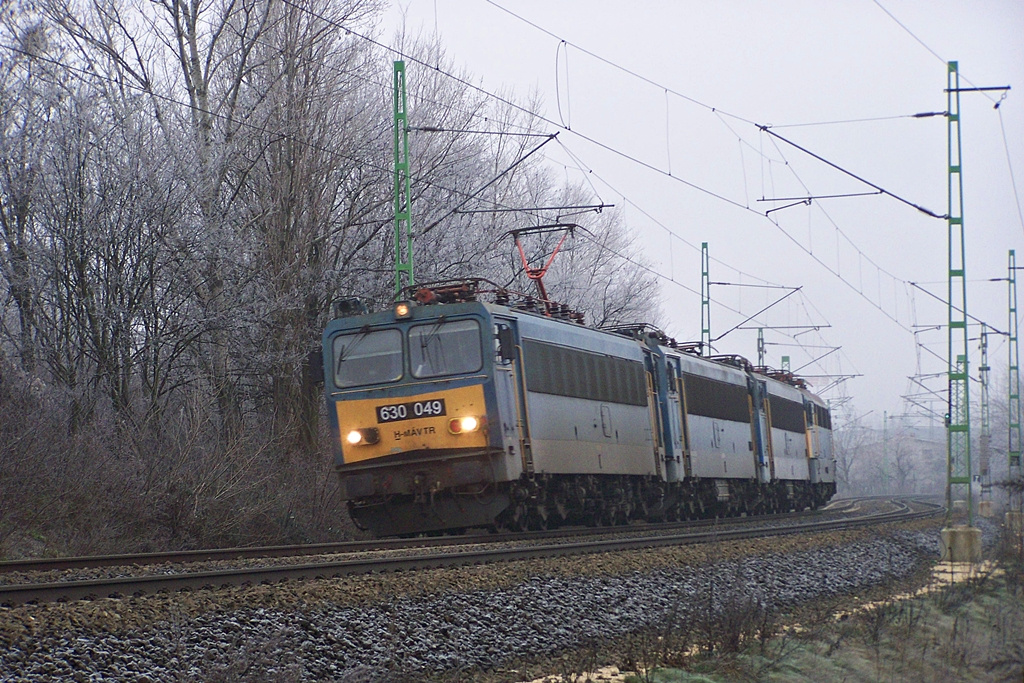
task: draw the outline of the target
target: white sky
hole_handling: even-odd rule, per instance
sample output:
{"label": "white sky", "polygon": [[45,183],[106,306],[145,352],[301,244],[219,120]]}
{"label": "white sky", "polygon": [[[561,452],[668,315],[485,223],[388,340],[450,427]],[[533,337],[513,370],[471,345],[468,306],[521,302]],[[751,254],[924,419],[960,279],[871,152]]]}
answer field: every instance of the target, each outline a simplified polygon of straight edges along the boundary
{"label": "white sky", "polygon": [[[962,86],[1013,86],[998,111],[992,105],[1001,93],[961,94],[964,200],[969,313],[1000,330],[1007,330],[1007,283],[986,281],[1007,276],[1007,250],[1015,248],[1024,266],[1024,227],[1009,172],[1008,151],[1020,194],[1024,194],[1024,1],[880,0],[738,2],[565,0],[407,0],[393,3],[381,29],[386,38],[405,20],[408,32],[439,33],[448,55],[490,92],[540,93],[545,117],[565,126],[548,156],[572,181],[588,178],[604,202],[617,205],[659,273],[676,281],[662,280],[667,332],[681,340],[699,337],[700,243],[709,242],[712,282],[800,285],[803,289],[757,319],[766,326],[831,325],[817,331],[767,330],[768,364],[777,367],[788,354],[794,371],[836,345],[843,349],[803,369],[802,374],[860,374],[824,397],[850,396],[858,413],[875,412],[867,422],[907,411],[908,376],[918,372],[913,327],[946,323],[946,306],[907,283],[914,282],[946,298],[947,224],[885,195],[824,199],[763,215],[773,204],[757,199],[874,191],[764,133],[750,122],[773,125],[773,131],[900,197],[942,215],[947,212],[946,118],[906,118],[913,113],[946,111],[946,60],[958,60]],[[784,294],[785,290],[713,285],[712,336],[719,335]],[[940,357],[921,351],[921,372],[941,373],[945,368],[946,331],[926,329],[918,338]],[[755,331],[734,331],[716,344],[717,351],[757,359]],[[992,334],[989,347],[996,398],[1001,398],[1008,350],[1004,337]],[[796,127],[787,125],[881,117],[886,120]],[[971,341],[972,374],[976,374],[978,341]],[[418,65],[408,64],[407,79],[416,79]],[[942,377],[930,381],[933,389],[945,389]],[[811,379],[819,391],[830,381]]]}

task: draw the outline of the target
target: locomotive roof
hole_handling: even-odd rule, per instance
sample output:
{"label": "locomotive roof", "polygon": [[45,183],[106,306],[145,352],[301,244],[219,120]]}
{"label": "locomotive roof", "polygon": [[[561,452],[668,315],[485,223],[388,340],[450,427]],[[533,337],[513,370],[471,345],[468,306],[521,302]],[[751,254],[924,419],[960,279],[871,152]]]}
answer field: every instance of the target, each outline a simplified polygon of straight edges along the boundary
{"label": "locomotive roof", "polygon": [[459,300],[418,305],[413,302],[402,302],[409,305],[409,314],[401,319],[396,318],[394,307],[379,311],[333,319],[324,330],[324,338],[341,330],[388,325],[400,321],[432,320],[442,316],[470,315],[485,312],[516,319],[539,340],[596,352],[640,358],[642,345],[649,338],[665,353],[682,358],[692,373],[732,384],[745,384],[748,372],[764,379],[772,394],[797,400],[802,396],[824,407],[824,401],[805,387],[803,381],[788,373],[782,373],[766,368],[756,368],[742,357],[734,356],[708,358],[692,353],[693,345],[680,346],[655,327],[641,324],[611,329],[601,329],[580,324],[581,317],[562,306],[562,311],[576,316],[554,317],[538,310],[529,310],[523,306],[472,300]]}

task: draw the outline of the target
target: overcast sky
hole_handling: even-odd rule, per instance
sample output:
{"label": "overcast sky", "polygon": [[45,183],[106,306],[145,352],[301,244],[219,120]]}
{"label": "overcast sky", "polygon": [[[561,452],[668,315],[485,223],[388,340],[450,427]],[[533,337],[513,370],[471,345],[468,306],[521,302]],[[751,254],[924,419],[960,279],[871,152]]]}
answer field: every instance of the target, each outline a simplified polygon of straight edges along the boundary
{"label": "overcast sky", "polygon": [[[912,118],[913,113],[946,111],[946,60],[958,60],[962,86],[1013,86],[996,110],[1001,92],[961,94],[964,200],[969,313],[1003,332],[1008,328],[1007,283],[987,280],[1006,277],[1008,249],[1016,249],[1024,265],[1024,227],[1009,168],[1015,172],[1018,192],[1024,192],[1024,1],[883,0],[735,2],[553,0],[414,0],[393,3],[381,32],[387,38],[404,22],[407,32],[438,33],[449,56],[490,92],[538,93],[561,146],[547,155],[572,181],[590,182],[601,199],[620,210],[662,279],[666,332],[682,340],[700,337],[700,243],[709,242],[712,281],[803,288],[756,319],[767,329],[767,364],[778,367],[784,354],[820,391],[832,384],[825,374],[861,375],[824,391],[825,398],[849,397],[858,414],[919,412],[900,398],[910,390],[907,376],[945,371],[946,331],[946,307],[910,282],[946,299],[947,221],[927,216],[911,204],[944,216],[947,212],[946,117]],[[722,334],[787,292],[778,288],[713,285],[712,337]],[[898,197],[882,195],[814,199],[810,205],[757,200],[872,192],[876,191],[758,128],[757,123]],[[737,330],[716,342],[716,351],[757,358],[755,330]],[[1002,399],[1008,351],[1005,338],[993,333],[989,347],[996,397]],[[979,327],[971,327],[972,373],[976,375]],[[943,378],[926,380],[932,389],[945,391]],[[415,79],[418,66],[409,64],[406,78]],[[837,346],[843,347],[818,362],[810,362]]]}

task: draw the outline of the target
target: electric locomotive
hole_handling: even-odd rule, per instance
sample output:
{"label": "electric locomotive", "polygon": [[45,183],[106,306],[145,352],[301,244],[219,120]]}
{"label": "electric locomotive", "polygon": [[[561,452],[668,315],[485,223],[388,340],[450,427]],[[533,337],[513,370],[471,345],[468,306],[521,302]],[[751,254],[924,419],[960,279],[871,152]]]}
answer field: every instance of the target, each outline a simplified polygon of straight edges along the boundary
{"label": "electric locomotive", "polygon": [[[533,529],[562,524],[617,524],[631,521],[777,511],[819,506],[835,493],[830,424],[825,404],[797,382],[786,383],[759,372],[736,356],[715,361],[699,357],[652,328],[637,326],[608,331],[583,326],[581,316],[555,304],[511,294],[481,279],[420,288],[410,299],[373,314],[350,304],[325,329],[323,340],[326,397],[342,491],[355,524],[382,536],[481,528]],[[494,303],[478,300],[490,284]]]}

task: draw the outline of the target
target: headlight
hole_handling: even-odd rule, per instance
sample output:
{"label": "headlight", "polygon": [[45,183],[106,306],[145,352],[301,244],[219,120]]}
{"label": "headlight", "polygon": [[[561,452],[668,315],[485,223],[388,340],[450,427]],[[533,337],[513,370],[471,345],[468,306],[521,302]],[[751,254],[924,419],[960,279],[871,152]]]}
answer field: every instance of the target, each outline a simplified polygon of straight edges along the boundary
{"label": "headlight", "polygon": [[455,434],[477,431],[481,425],[481,420],[473,416],[463,416],[465,417],[454,418],[450,419],[448,427],[450,433]]}
{"label": "headlight", "polygon": [[353,445],[369,445],[376,444],[379,440],[379,432],[377,428],[354,429],[348,433],[345,438],[348,444]]}
{"label": "headlight", "polygon": [[395,317],[399,319],[408,318],[411,314],[412,305],[408,302],[402,301],[404,302],[399,302],[395,305],[394,310]]}

